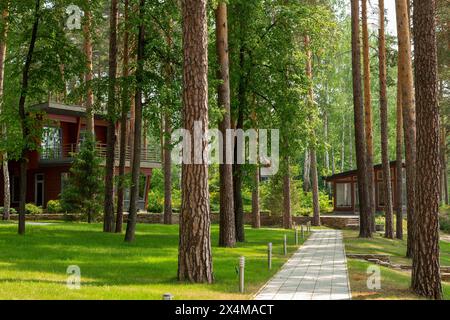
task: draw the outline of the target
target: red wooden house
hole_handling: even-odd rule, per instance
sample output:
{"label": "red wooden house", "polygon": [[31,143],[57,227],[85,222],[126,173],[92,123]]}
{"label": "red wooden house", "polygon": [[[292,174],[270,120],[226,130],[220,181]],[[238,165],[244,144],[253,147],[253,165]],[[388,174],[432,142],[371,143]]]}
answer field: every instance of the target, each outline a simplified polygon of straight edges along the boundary
{"label": "red wooden house", "polygon": [[[359,210],[358,188],[357,181],[357,170],[352,170],[333,175],[325,178],[327,182],[331,183],[333,192],[333,203],[335,212],[354,212]],[[383,179],[382,164],[374,165],[375,198],[376,210],[381,212],[384,208],[385,194],[383,184]],[[405,204],[405,186],[402,187],[403,194],[401,195],[396,194],[396,180],[397,174],[396,165],[396,161],[390,162],[391,176],[391,182],[394,210],[396,210],[397,197],[401,196],[403,200],[402,203]],[[405,184],[404,163],[403,166],[402,179],[403,185]]]}
{"label": "red wooden house", "polygon": [[[27,174],[27,192],[26,199],[27,203],[34,203],[39,206],[46,207],[48,201],[58,199],[73,161],[73,153],[76,153],[86,127],[85,114],[85,108],[78,106],[70,106],[53,103],[45,103],[33,107],[32,109],[44,113],[44,118],[40,150],[30,152]],[[152,173],[152,169],[160,167],[160,154],[156,146],[143,146],[141,157],[141,185],[139,206],[142,210],[147,207],[149,190]],[[95,131],[98,152],[101,156],[105,155],[106,147],[107,123],[101,115],[95,115]],[[19,163],[15,161],[10,161],[9,166],[11,185],[11,205],[17,207],[19,203]],[[126,172],[130,172],[131,152],[127,146],[126,159]],[[3,187],[0,183],[0,207],[3,201]],[[116,147],[116,165],[118,166],[119,151]]]}

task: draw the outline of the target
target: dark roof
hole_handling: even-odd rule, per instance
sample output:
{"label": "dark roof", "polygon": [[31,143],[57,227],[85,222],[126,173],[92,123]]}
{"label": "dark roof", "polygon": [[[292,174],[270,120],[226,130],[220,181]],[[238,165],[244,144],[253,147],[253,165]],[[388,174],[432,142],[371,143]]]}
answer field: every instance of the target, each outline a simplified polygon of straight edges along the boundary
{"label": "dark roof", "polygon": [[[353,170],[347,171],[339,173],[329,176],[322,178],[327,181],[331,181],[339,178],[343,178],[357,175],[357,170],[355,169]],[[395,166],[397,161],[395,160],[390,162],[390,167],[394,167]],[[374,165],[374,169],[378,169],[382,168],[382,164],[376,164],[378,165]],[[405,167],[405,165],[403,162],[402,166]]]}
{"label": "dark roof", "polygon": [[[64,115],[80,117],[85,117],[86,113],[85,107],[74,105],[68,105],[51,102],[47,102],[32,106],[32,109],[37,110],[43,111],[48,114],[60,115]],[[96,117],[102,117],[102,114],[97,112]]]}

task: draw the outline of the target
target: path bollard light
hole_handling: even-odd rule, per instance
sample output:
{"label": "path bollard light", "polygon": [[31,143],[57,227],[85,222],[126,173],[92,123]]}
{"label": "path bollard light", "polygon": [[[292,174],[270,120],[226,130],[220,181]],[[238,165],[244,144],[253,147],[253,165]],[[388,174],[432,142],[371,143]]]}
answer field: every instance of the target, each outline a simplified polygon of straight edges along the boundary
{"label": "path bollard light", "polygon": [[163,296],[163,300],[173,300],[173,295],[169,293],[165,293]]}
{"label": "path bollard light", "polygon": [[298,247],[299,242],[298,239],[298,229],[296,226],[295,231],[295,243]]}
{"label": "path bollard light", "polygon": [[287,235],[284,235],[284,254],[286,257],[287,253]]}
{"label": "path bollard light", "polygon": [[272,243],[268,243],[268,269],[271,270],[272,268]]}
{"label": "path bollard light", "polygon": [[245,268],[245,256],[244,258],[243,256],[239,258],[239,287],[240,293],[244,293],[244,288],[245,272],[244,274]]}

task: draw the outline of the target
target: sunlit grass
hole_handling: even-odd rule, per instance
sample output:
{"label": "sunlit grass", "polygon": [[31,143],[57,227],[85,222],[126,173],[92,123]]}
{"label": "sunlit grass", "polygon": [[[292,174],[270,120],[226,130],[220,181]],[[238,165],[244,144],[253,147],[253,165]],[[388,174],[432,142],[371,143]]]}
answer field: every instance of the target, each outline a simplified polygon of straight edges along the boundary
{"label": "sunlit grass", "polygon": [[[101,224],[59,223],[44,226],[28,225],[26,236],[16,235],[16,225],[0,223],[0,299],[160,299],[165,292],[172,293],[176,299],[249,299],[278,270],[287,259],[283,254],[283,235],[288,234],[288,251],[290,256],[296,249],[293,231],[278,229],[266,229],[254,230],[246,227],[246,242],[233,249],[218,248],[218,226],[212,226],[213,259],[215,283],[211,285],[181,283],[177,281],[178,226],[150,225],[139,224],[137,228],[136,241],[131,244],[124,243],[122,234],[103,234]],[[66,272],[68,265],[78,265],[81,269],[82,285],[80,290],[69,290],[66,285],[67,276]],[[238,279],[235,268],[238,264],[238,258],[242,255],[246,257],[246,294],[238,294]],[[270,272],[267,267],[267,242],[273,242],[273,268]]]}

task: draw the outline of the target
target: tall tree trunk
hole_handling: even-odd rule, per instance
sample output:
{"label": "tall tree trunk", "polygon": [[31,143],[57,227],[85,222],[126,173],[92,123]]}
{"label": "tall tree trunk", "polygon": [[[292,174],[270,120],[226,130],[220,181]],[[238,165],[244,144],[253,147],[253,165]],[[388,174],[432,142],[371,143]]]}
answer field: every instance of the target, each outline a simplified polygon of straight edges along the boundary
{"label": "tall tree trunk", "polygon": [[[312,195],[313,205],[313,226],[320,226],[320,215],[319,192],[319,188],[317,167],[316,150],[316,139],[315,132],[313,131],[309,149],[311,164]],[[314,102],[314,98],[312,80],[313,76],[312,71],[312,54],[310,48],[310,40],[309,36],[305,36],[304,41],[305,47],[307,50],[306,75],[310,81],[310,84],[308,90],[308,96],[309,104],[310,108],[316,108]]]}
{"label": "tall tree trunk", "polygon": [[219,66],[217,77],[221,82],[218,87],[218,104],[224,111],[224,115],[222,120],[219,124],[219,129],[223,136],[223,147],[222,151],[223,161],[219,166],[220,180],[220,218],[219,245],[223,247],[234,247],[236,242],[236,231],[233,192],[232,156],[230,151],[232,142],[228,140],[227,132],[231,127],[230,91],[229,70],[228,37],[227,4],[221,1],[215,11],[216,23],[216,49]]}
{"label": "tall tree trunk", "polygon": [[[29,75],[33,57],[36,42],[40,19],[40,7],[41,5],[40,0],[35,0],[35,7],[34,20],[30,42],[26,59],[22,73],[22,79],[19,103],[19,114],[22,132],[22,138],[25,143],[29,138],[29,131],[27,123],[27,115],[25,109],[29,83]],[[19,214],[18,233],[22,235],[25,234],[25,209],[27,185],[28,148],[25,144],[21,151],[20,168],[20,188]]]}
{"label": "tall tree trunk", "polygon": [[415,187],[415,173],[416,151],[416,123],[412,66],[412,62],[410,32],[408,2],[407,0],[396,0],[397,31],[398,37],[399,58],[398,65],[400,66],[399,71],[399,79],[401,84],[402,102],[402,110],[404,134],[406,174],[407,216],[408,225],[407,250],[406,257],[412,257],[414,251],[415,235],[414,228],[416,224],[414,215]]}
{"label": "tall tree trunk", "polygon": [[341,149],[341,166],[340,171],[343,172],[345,171],[345,129],[346,125],[345,116],[344,114],[342,117],[342,130]]}
{"label": "tall tree trunk", "polygon": [[114,232],[114,179],[115,159],[116,137],[116,105],[115,101],[116,95],[117,54],[117,35],[118,13],[118,0],[111,0],[110,18],[109,69],[108,95],[107,114],[108,119],[107,134],[106,161],[105,172],[105,186],[104,209],[104,223],[103,228],[104,232]]}
{"label": "tall tree trunk", "polygon": [[439,254],[439,205],[441,170],[440,161],[440,133],[438,95],[437,59],[435,9],[435,0],[414,0],[413,9],[414,44],[415,60],[414,60],[417,120],[417,159],[416,194],[415,213],[416,231],[415,251],[413,255],[412,288],[418,294],[425,297],[435,299],[442,299],[443,295],[441,282]]}
{"label": "tall tree trunk", "polygon": [[83,27],[84,43],[84,52],[86,59],[86,67],[87,71],[85,74],[86,96],[85,106],[86,110],[86,131],[90,133],[95,138],[95,131],[93,107],[94,103],[94,96],[92,88],[93,72],[93,56],[92,33],[92,14],[90,8],[90,0],[86,4]]}
{"label": "tall tree trunk", "polygon": [[[178,280],[199,283],[213,283],[213,270],[211,250],[210,227],[210,211],[208,181],[208,164],[206,156],[197,159],[199,163],[194,163],[194,158],[190,154],[191,164],[183,163],[182,168],[182,206],[180,220],[180,233],[178,267]],[[204,134],[208,128],[208,54],[207,11],[206,0],[184,0],[182,4],[183,28],[183,56],[184,60],[183,75],[183,127],[190,132],[194,132],[194,122],[199,120]],[[203,140],[198,149],[203,155],[207,155],[208,142]]]}
{"label": "tall tree trunk", "polygon": [[372,119],[371,90],[370,64],[369,47],[368,15],[367,12],[367,0],[362,0],[362,28],[363,50],[363,62],[364,84],[364,105],[365,119],[364,117],[365,124],[366,146],[367,150],[366,159],[366,164],[368,187],[369,200],[370,220],[372,231],[375,231],[375,200],[374,177],[373,154],[373,142]]}
{"label": "tall tree trunk", "polygon": [[[403,189],[403,128],[402,105],[402,99],[400,78],[398,78],[397,83],[397,107],[396,114],[397,118],[396,131],[396,193],[395,191],[396,199],[396,239],[403,239],[403,203],[402,199]],[[400,67],[398,65],[398,70]]]}
{"label": "tall tree trunk", "polygon": [[[3,109],[4,103],[3,99],[4,89],[4,71],[6,55],[7,43],[7,39],[9,24],[9,1],[8,1],[2,13],[2,22],[3,28],[2,33],[0,36],[0,116],[4,112]],[[4,152],[0,152],[0,162],[2,163],[3,177],[3,183],[4,195],[2,219],[5,220],[9,220],[10,216],[10,202],[11,198],[10,189],[10,184],[8,164],[8,155],[6,151]],[[7,137],[6,125],[1,125],[1,133],[3,137]]]}
{"label": "tall tree trunk", "polygon": [[379,0],[379,22],[380,26],[379,33],[379,73],[380,95],[380,109],[381,131],[381,142],[382,162],[383,178],[384,192],[385,226],[385,236],[393,240],[394,236],[392,198],[391,182],[388,140],[389,135],[388,120],[387,82],[386,52],[385,41],[385,13],[384,0]]}
{"label": "tall tree trunk", "polygon": [[[241,164],[237,163],[237,141],[235,138],[234,149],[234,158],[235,162],[233,165],[233,195],[234,201],[235,221],[236,241],[241,242],[245,242],[244,216],[244,212],[242,194],[242,189],[243,169]],[[245,80],[242,75],[239,80],[238,97],[238,116],[236,124],[236,129],[243,129],[244,125],[244,109],[246,106],[246,85]],[[241,70],[243,70],[245,61],[244,50],[241,46],[240,51],[240,56],[239,61]]]}
{"label": "tall tree trunk", "polygon": [[364,108],[362,96],[361,71],[360,35],[359,28],[359,0],[351,0],[351,15],[352,37],[352,68],[353,88],[354,112],[355,140],[357,167],[359,204],[360,208],[360,232],[359,237],[368,238],[372,237],[372,231],[370,217],[370,205],[369,201],[367,172],[366,168],[367,164],[366,157],[366,142],[364,118]]}
{"label": "tall tree trunk", "polygon": [[306,193],[310,191],[311,187],[310,175],[311,167],[311,159],[309,149],[307,149],[306,148],[304,157],[303,176],[303,191]]}
{"label": "tall tree trunk", "polygon": [[259,201],[259,194],[260,174],[260,170],[259,165],[255,165],[254,178],[254,183],[252,191],[252,227],[257,229],[261,227],[261,219]]}
{"label": "tall tree trunk", "polygon": [[144,77],[144,60],[145,38],[145,24],[144,20],[145,10],[145,0],[140,0],[139,5],[139,18],[140,24],[138,29],[137,52],[136,86],[135,97],[135,112],[133,153],[132,158],[132,165],[131,170],[132,172],[130,194],[130,206],[125,237],[126,242],[134,242],[138,207],[137,207],[139,196],[139,182],[140,176],[142,127],[142,105],[143,91],[142,84]]}
{"label": "tall tree trunk", "polygon": [[129,75],[129,0],[125,0],[124,7],[124,24],[125,26],[123,42],[123,63],[122,68],[123,84],[121,101],[122,105],[120,124],[119,170],[118,177],[117,200],[117,209],[115,229],[115,233],[121,233],[123,225],[124,200],[125,190],[125,170],[127,150],[127,131],[128,113],[130,109],[130,101],[131,97],[129,91],[128,79]]}
{"label": "tall tree trunk", "polygon": [[349,152],[348,150],[349,166],[350,170],[354,169],[353,168],[353,133],[353,129],[349,124]]}
{"label": "tall tree trunk", "polygon": [[292,227],[291,203],[291,198],[290,175],[290,168],[289,157],[285,155],[284,162],[284,169],[285,171],[283,177],[283,227],[286,229],[291,229]]}

